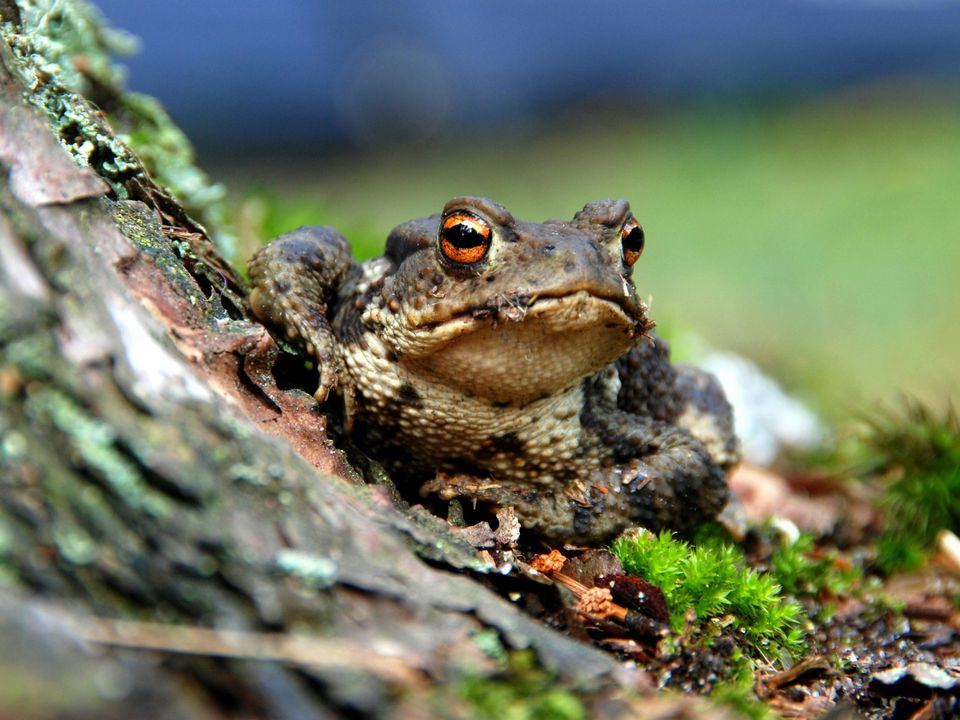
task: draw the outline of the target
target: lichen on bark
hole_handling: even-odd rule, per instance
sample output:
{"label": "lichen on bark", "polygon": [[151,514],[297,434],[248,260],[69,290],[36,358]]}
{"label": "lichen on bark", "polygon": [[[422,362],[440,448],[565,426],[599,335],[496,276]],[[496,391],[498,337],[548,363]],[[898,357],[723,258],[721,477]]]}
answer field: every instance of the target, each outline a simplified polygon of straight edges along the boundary
{"label": "lichen on bark", "polygon": [[114,58],[135,53],[139,44],[133,36],[109,26],[94,6],[86,2],[55,0],[22,0],[8,5],[18,11],[4,13],[0,33],[18,59],[17,70],[32,102],[46,112],[55,126],[59,140],[78,162],[91,167],[110,183],[120,199],[128,196],[127,179],[147,171],[159,186],[166,188],[207,228],[220,250],[230,258],[233,249],[232,238],[225,228],[224,187],[214,182],[196,165],[193,145],[154,98],[123,90],[127,72]]}

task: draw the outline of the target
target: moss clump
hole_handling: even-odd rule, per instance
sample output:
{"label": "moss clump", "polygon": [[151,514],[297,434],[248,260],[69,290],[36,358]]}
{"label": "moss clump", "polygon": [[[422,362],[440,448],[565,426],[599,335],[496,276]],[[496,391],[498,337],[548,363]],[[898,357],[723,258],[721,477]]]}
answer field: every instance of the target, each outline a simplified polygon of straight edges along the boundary
{"label": "moss clump", "polygon": [[467,717],[497,720],[579,720],[588,717],[584,705],[573,692],[558,686],[555,677],[537,663],[535,655],[529,651],[518,651],[509,654],[504,672],[490,677],[475,676],[463,678],[457,683],[456,692],[460,700],[468,705]]}
{"label": "moss clump", "polygon": [[678,632],[684,629],[689,612],[694,618],[693,635],[706,639],[718,633],[718,626],[735,638],[748,657],[775,658],[799,654],[804,648],[804,633],[800,622],[806,618],[803,609],[795,600],[782,596],[780,585],[772,575],[759,573],[746,567],[742,552],[732,544],[712,540],[696,546],[674,538],[670,532],[619,538],[612,548],[628,573],[637,575],[661,587],[670,608],[671,627]]}
{"label": "moss clump", "polygon": [[848,566],[841,562],[837,551],[833,550],[815,556],[815,540],[810,534],[801,534],[799,538],[789,543],[783,542],[773,552],[769,561],[771,571],[784,591],[796,597],[822,600],[827,597],[848,596],[863,579],[863,574],[859,567]]}
{"label": "moss clump", "polygon": [[914,568],[925,560],[940,531],[946,529],[960,533],[960,420],[952,406],[940,414],[919,403],[910,402],[901,413],[886,413],[872,419],[861,444],[860,471],[862,475],[886,484],[880,506],[886,518],[886,529],[877,543],[877,564],[882,571],[889,572]]}

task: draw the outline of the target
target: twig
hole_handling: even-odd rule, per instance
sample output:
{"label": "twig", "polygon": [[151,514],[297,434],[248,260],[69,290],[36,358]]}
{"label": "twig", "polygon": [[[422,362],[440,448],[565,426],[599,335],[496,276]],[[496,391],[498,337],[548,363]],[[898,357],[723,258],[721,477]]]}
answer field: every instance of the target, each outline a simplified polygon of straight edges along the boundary
{"label": "twig", "polygon": [[182,654],[223,657],[236,659],[278,661],[307,667],[324,668],[336,667],[364,670],[398,685],[408,686],[423,683],[423,673],[401,658],[378,653],[372,649],[351,641],[281,633],[264,633],[229,630],[216,630],[203,627],[71,616],[60,616],[61,620],[80,638],[95,644]]}

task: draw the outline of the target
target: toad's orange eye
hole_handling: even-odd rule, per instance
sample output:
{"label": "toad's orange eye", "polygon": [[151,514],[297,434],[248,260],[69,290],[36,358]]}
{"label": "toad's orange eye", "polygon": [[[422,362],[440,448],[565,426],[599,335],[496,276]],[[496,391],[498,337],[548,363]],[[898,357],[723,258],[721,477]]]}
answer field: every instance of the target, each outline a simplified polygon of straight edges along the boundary
{"label": "toad's orange eye", "polygon": [[472,214],[464,212],[456,212],[443,219],[439,233],[439,244],[440,250],[445,259],[457,264],[470,264],[478,262],[486,255],[491,243],[492,230],[489,224],[481,218]]}
{"label": "toad's orange eye", "polygon": [[627,266],[632,266],[639,258],[643,251],[645,240],[643,229],[640,225],[634,218],[630,218],[625,224],[621,231],[621,235],[622,257]]}

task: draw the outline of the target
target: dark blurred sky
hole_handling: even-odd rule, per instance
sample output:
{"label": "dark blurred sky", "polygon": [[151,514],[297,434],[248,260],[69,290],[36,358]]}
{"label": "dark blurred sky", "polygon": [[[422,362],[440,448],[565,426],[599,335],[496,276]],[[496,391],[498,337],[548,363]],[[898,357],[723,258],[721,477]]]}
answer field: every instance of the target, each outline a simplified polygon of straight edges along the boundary
{"label": "dark blurred sky", "polygon": [[421,142],[443,133],[482,129],[546,119],[569,108],[613,110],[653,109],[685,102],[743,100],[816,92],[894,77],[957,84],[960,79],[960,2],[953,0],[700,0],[589,2],[582,0],[492,0],[482,3],[447,0],[407,0],[403,2],[275,0],[271,3],[224,0],[145,2],[95,0],[113,24],[142,38],[143,50],[129,61],[131,88],[158,96],[202,150],[209,154],[245,146],[266,151],[331,144],[364,146],[392,142]]}

